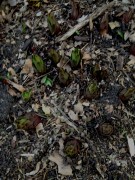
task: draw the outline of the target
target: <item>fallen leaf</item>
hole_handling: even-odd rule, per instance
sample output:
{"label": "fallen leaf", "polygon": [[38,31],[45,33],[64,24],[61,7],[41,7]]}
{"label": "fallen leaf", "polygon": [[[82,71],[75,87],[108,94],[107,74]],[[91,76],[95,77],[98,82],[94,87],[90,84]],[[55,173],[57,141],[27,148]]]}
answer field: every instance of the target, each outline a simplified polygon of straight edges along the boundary
{"label": "fallen leaf", "polygon": [[9,88],[8,89],[8,93],[12,96],[17,96],[17,94],[13,89]]}
{"label": "fallen leaf", "polygon": [[86,52],[84,52],[83,55],[82,59],[84,60],[84,64],[87,63],[85,61],[89,61],[91,58],[90,54]]}
{"label": "fallen leaf", "polygon": [[135,64],[135,56],[131,55],[130,55],[129,59],[131,60],[126,63],[130,66],[134,66]]}
{"label": "fallen leaf", "polygon": [[23,86],[13,82],[7,79],[5,79],[8,84],[11,85],[16,89],[21,92],[24,92],[25,90],[25,88]]}
{"label": "fallen leaf", "polygon": [[74,111],[70,110],[68,113],[69,117],[73,120],[78,120],[78,114],[74,113]]}
{"label": "fallen leaf", "polygon": [[17,75],[15,71],[11,66],[9,69],[8,67],[8,71],[12,76],[16,76]]}
{"label": "fallen leaf", "polygon": [[120,23],[117,21],[113,21],[115,22],[109,22],[109,25],[112,30],[118,27],[120,27]]}
{"label": "fallen leaf", "polygon": [[112,113],[114,110],[113,105],[107,104],[109,105],[106,105],[105,109],[107,112],[108,113]]}
{"label": "fallen leaf", "polygon": [[51,113],[51,108],[48,106],[44,106],[46,105],[42,104],[42,109],[45,114],[46,115],[50,115]]}
{"label": "fallen leaf", "polygon": [[131,157],[135,155],[135,144],[133,138],[129,137],[128,135],[127,138],[129,150]]}
{"label": "fallen leaf", "polygon": [[83,113],[83,106],[81,102],[78,102],[78,103],[74,105],[74,111],[77,113]]}
{"label": "fallen leaf", "polygon": [[44,135],[42,135],[45,131],[42,123],[39,123],[36,127],[36,132],[38,137],[42,137]]}
{"label": "fallen leaf", "polygon": [[33,75],[33,71],[32,60],[31,59],[27,59],[26,58],[25,63],[21,71],[21,74],[27,74],[32,73]]}
{"label": "fallen leaf", "polygon": [[40,106],[39,104],[35,103],[36,104],[32,104],[32,109],[36,112],[38,112],[38,110]]}
{"label": "fallen leaf", "polygon": [[61,175],[69,176],[73,175],[72,172],[71,166],[69,165],[67,165],[65,164],[63,159],[61,155],[60,157],[60,154],[56,151],[54,151],[53,154],[50,155],[48,159],[51,161],[55,162],[57,164],[58,168],[58,173],[63,174]]}
{"label": "fallen leaf", "polygon": [[129,39],[131,43],[132,41],[134,44],[135,40],[135,33],[133,33],[129,35]]}
{"label": "fallen leaf", "polygon": [[129,23],[129,21],[133,18],[134,14],[134,9],[130,9],[130,10],[124,13],[122,17],[122,22],[126,23],[125,24]]}
{"label": "fallen leaf", "polygon": [[32,176],[38,173],[38,172],[40,168],[41,162],[38,162],[36,165],[36,169],[30,172],[25,174],[27,176]]}

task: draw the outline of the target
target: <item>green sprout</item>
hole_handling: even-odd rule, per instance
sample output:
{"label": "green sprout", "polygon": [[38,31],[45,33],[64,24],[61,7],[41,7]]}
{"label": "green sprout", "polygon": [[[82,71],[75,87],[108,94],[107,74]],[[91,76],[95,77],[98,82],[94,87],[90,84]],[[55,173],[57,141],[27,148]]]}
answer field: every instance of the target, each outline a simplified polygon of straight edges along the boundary
{"label": "green sprout", "polygon": [[46,76],[44,76],[41,81],[41,83],[47,85],[45,86],[49,86],[52,87],[53,85],[53,81],[51,79]]}
{"label": "green sprout", "polygon": [[45,73],[46,71],[46,67],[45,63],[40,56],[39,56],[35,54],[35,55],[32,56],[32,61],[35,67],[39,73]]}

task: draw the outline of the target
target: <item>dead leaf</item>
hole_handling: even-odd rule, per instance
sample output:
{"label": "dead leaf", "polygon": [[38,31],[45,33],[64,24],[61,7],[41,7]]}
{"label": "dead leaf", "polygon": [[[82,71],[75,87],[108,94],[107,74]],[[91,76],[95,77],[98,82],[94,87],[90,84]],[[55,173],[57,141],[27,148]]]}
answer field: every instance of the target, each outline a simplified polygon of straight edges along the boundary
{"label": "dead leaf", "polygon": [[133,33],[129,35],[129,39],[131,43],[132,41],[134,44],[135,40],[135,33]]}
{"label": "dead leaf", "polygon": [[118,27],[120,27],[120,23],[117,21],[113,21],[115,22],[110,22],[108,23],[110,27],[112,30]]}
{"label": "dead leaf", "polygon": [[48,159],[51,161],[55,162],[57,164],[58,168],[58,173],[63,174],[61,175],[69,176],[73,175],[72,172],[71,166],[69,165],[64,164],[64,160],[63,159],[61,155],[60,157],[60,154],[56,151],[54,151],[53,154],[50,155]]}
{"label": "dead leaf", "polygon": [[84,64],[87,64],[85,63],[91,59],[91,58],[90,54],[86,52],[84,52],[83,55],[82,59],[84,60]]}
{"label": "dead leaf", "polygon": [[108,113],[112,113],[114,110],[113,105],[107,104],[109,105],[106,105],[105,109],[107,112]]}
{"label": "dead leaf", "polygon": [[32,75],[34,71],[33,68],[32,63],[32,59],[26,59],[25,63],[21,72],[21,74],[27,74],[32,73]]}
{"label": "dead leaf", "polygon": [[70,110],[68,113],[69,117],[73,120],[76,121],[74,120],[78,120],[78,114],[74,113],[74,111]]}
{"label": "dead leaf", "polygon": [[11,88],[8,88],[8,93],[12,96],[17,96],[16,92]]}
{"label": "dead leaf", "polygon": [[8,84],[11,85],[16,89],[21,92],[24,92],[25,90],[25,88],[23,86],[13,82],[8,79],[5,79]]}
{"label": "dead leaf", "polygon": [[127,138],[129,150],[131,157],[135,155],[135,146],[133,138],[132,138],[128,136],[127,137]]}
{"label": "dead leaf", "polygon": [[36,127],[36,132],[38,137],[42,137],[44,135],[42,135],[45,131],[42,123],[39,123]]}
{"label": "dead leaf", "polygon": [[122,22],[126,23],[124,24],[129,23],[129,21],[133,18],[134,14],[134,9],[130,9],[130,10],[124,13],[122,17]]}
{"label": "dead leaf", "polygon": [[32,109],[36,112],[38,112],[39,106],[40,108],[39,104],[35,103],[36,104],[32,104]]}
{"label": "dead leaf", "polygon": [[15,71],[11,66],[9,69],[8,67],[8,71],[12,76],[16,76],[17,75]]}
{"label": "dead leaf", "polygon": [[30,172],[25,174],[27,176],[32,176],[38,173],[38,172],[40,168],[41,162],[38,162],[36,165],[36,169]]}
{"label": "dead leaf", "polygon": [[83,113],[83,107],[81,102],[78,102],[78,103],[74,105],[74,111],[77,113]]}
{"label": "dead leaf", "polygon": [[44,106],[46,105],[42,104],[42,109],[45,114],[46,115],[50,115],[51,113],[51,108],[48,106]]}

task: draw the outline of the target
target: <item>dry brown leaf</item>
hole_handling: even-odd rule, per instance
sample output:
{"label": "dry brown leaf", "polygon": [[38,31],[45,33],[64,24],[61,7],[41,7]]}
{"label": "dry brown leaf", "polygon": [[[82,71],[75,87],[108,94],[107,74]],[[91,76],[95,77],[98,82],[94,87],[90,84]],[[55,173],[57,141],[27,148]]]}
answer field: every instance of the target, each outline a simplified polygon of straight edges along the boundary
{"label": "dry brown leaf", "polygon": [[58,168],[58,173],[63,174],[61,175],[69,176],[73,175],[72,172],[71,166],[69,165],[64,164],[64,160],[63,159],[61,155],[60,157],[60,154],[56,151],[54,152],[52,152],[54,153],[49,156],[49,160],[55,162],[57,164]]}
{"label": "dry brown leaf", "polygon": [[36,127],[36,132],[38,137],[43,137],[42,133],[46,132],[45,131],[42,123],[39,123]]}
{"label": "dry brown leaf", "polygon": [[8,67],[8,71],[12,76],[16,76],[17,75],[15,71],[11,66],[9,69]]}
{"label": "dry brown leaf", "polygon": [[42,109],[45,114],[46,115],[50,115],[51,113],[51,108],[48,106],[44,106],[46,105],[42,104]]}
{"label": "dry brown leaf", "polygon": [[8,93],[12,96],[17,96],[16,92],[11,88],[8,88]]}
{"label": "dry brown leaf", "polygon": [[21,72],[23,74],[27,74],[35,72],[33,71],[32,60],[30,59],[26,59],[25,63]]}
{"label": "dry brown leaf", "polygon": [[16,89],[21,92],[24,92],[25,90],[25,88],[23,86],[13,82],[7,79],[5,79],[9,85],[11,85]]}
{"label": "dry brown leaf", "polygon": [[28,173],[26,173],[26,176],[32,176],[38,173],[38,172],[40,168],[41,162],[38,162],[36,166],[36,169]]}
{"label": "dry brown leaf", "polygon": [[77,113],[83,113],[83,106],[81,102],[78,102],[78,103],[74,105],[74,111]]}
{"label": "dry brown leaf", "polygon": [[112,113],[114,110],[113,105],[107,104],[109,105],[106,105],[105,109],[107,112],[108,113]]}
{"label": "dry brown leaf", "polygon": [[135,64],[135,56],[131,55],[130,55],[129,59],[131,60],[126,63],[130,66],[134,66]]}
{"label": "dry brown leaf", "polygon": [[74,111],[70,110],[68,113],[69,117],[73,120],[76,121],[74,120],[78,120],[78,113],[77,115]]}
{"label": "dry brown leaf", "polygon": [[116,28],[116,27],[120,27],[120,23],[117,21],[113,21],[115,22],[110,22],[108,23],[110,27],[112,30]]}
{"label": "dry brown leaf", "polygon": [[32,109],[36,112],[38,112],[38,110],[40,106],[39,104],[35,103],[36,104],[32,104]]}
{"label": "dry brown leaf", "polygon": [[135,144],[133,138],[129,137],[128,135],[127,138],[129,150],[131,157],[135,155]]}
{"label": "dry brown leaf", "polygon": [[[84,52],[83,55],[82,59],[85,61],[89,61],[91,58],[90,54],[86,52]],[[85,65],[85,62],[84,63]]]}
{"label": "dry brown leaf", "polygon": [[130,23],[128,22],[133,18],[134,14],[134,9],[130,9],[130,10],[124,13],[122,17],[122,21],[126,24],[126,23]]}

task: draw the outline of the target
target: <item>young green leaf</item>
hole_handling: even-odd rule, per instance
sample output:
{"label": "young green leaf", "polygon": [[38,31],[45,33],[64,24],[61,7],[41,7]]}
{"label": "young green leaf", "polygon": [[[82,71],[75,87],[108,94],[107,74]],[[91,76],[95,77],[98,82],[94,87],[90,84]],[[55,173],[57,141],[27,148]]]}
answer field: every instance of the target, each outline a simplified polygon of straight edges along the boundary
{"label": "young green leaf", "polygon": [[76,156],[80,153],[81,146],[81,142],[77,139],[73,138],[67,138],[64,143],[64,151],[66,155],[72,158]]}
{"label": "young green leaf", "polygon": [[58,79],[59,77],[60,84],[64,85],[68,85],[70,81],[70,76],[67,72],[67,71],[61,68],[60,70],[59,68],[59,72]]}
{"label": "young green leaf", "polygon": [[71,56],[71,66],[73,67],[77,67],[79,64],[81,60],[81,50],[77,48],[76,48],[72,51]]}
{"label": "young green leaf", "polygon": [[26,23],[24,21],[22,24],[22,33],[26,33]]}
{"label": "young green leaf", "polygon": [[119,28],[116,32],[118,36],[120,36],[123,40],[124,38],[124,34]]}
{"label": "young green leaf", "polygon": [[54,49],[50,49],[49,54],[50,57],[54,63],[55,64],[59,63],[60,59],[61,58],[59,53],[55,50]]}
{"label": "young green leaf", "polygon": [[99,97],[99,90],[98,85],[96,81],[93,81],[89,83],[86,89],[85,95],[86,97],[87,98],[91,100],[96,98]]}
{"label": "young green leaf", "polygon": [[32,91],[30,90],[26,91],[25,90],[22,94],[22,97],[24,101],[28,102],[30,100],[32,93]]}
{"label": "young green leaf", "polygon": [[33,130],[35,130],[37,125],[40,123],[42,123],[42,121],[40,117],[36,114],[34,112],[30,112],[25,115],[18,118],[15,122],[16,125],[18,129],[22,129],[27,131],[30,132]]}
{"label": "young green leaf", "polygon": [[41,83],[47,85],[45,86],[49,86],[52,87],[53,85],[53,81],[51,79],[46,76],[44,76],[41,81]]}
{"label": "young green leaf", "polygon": [[59,33],[61,29],[60,30],[60,26],[57,21],[55,17],[52,13],[49,13],[47,17],[48,27],[52,35],[54,35],[55,33],[55,35]]}
{"label": "young green leaf", "polygon": [[127,102],[131,97],[135,95],[135,87],[131,87],[127,89],[124,89],[120,92],[119,97],[123,102]]}
{"label": "young green leaf", "polygon": [[35,54],[35,55],[32,56],[32,61],[35,67],[39,73],[45,73],[46,71],[46,67],[45,63],[40,56],[39,56]]}
{"label": "young green leaf", "polygon": [[99,81],[107,79],[108,75],[108,73],[106,69],[101,69],[100,65],[99,64],[95,64],[93,68],[92,69],[92,75],[94,79],[95,77],[97,81]]}

